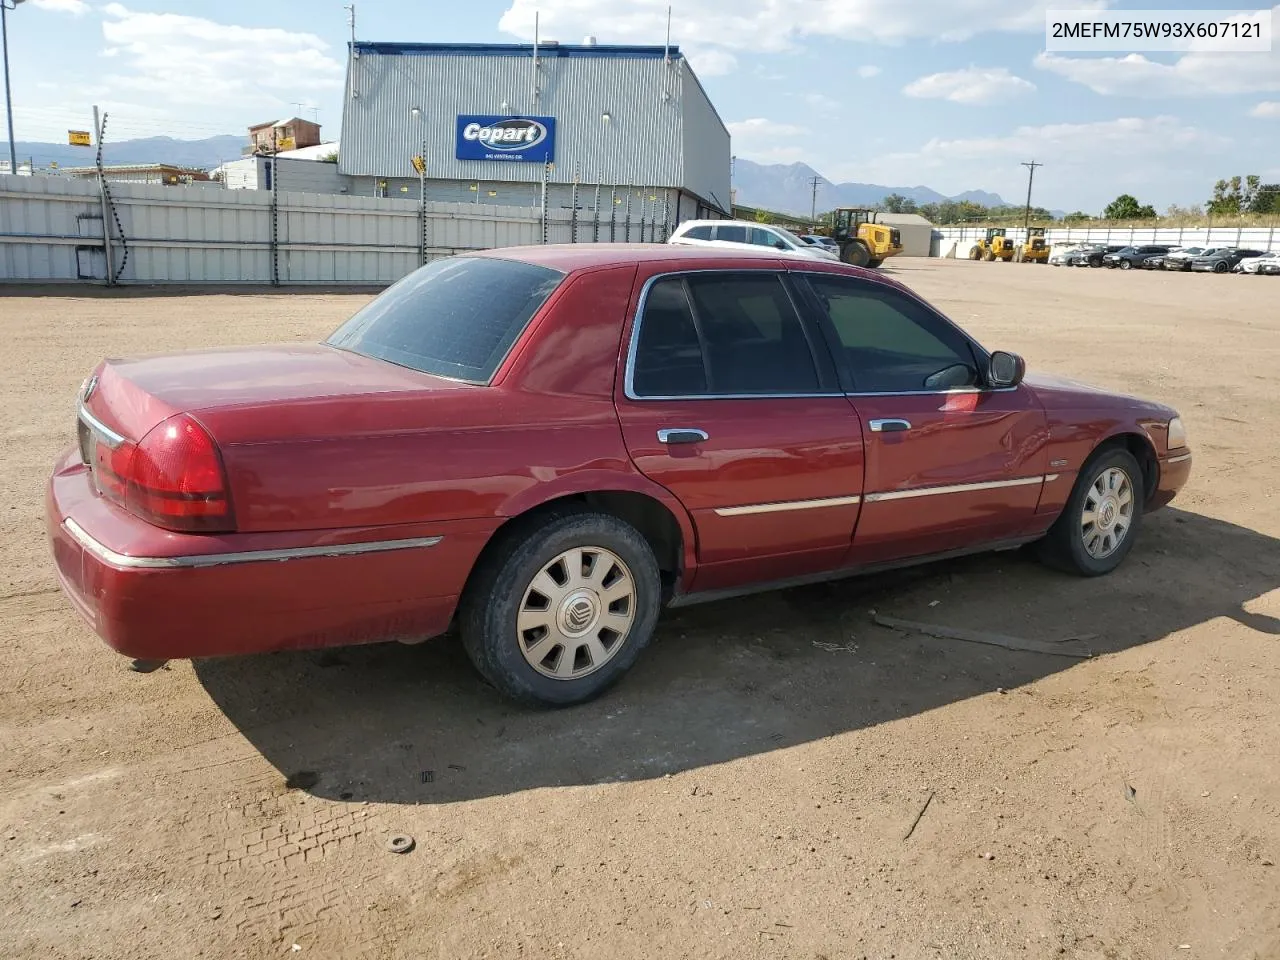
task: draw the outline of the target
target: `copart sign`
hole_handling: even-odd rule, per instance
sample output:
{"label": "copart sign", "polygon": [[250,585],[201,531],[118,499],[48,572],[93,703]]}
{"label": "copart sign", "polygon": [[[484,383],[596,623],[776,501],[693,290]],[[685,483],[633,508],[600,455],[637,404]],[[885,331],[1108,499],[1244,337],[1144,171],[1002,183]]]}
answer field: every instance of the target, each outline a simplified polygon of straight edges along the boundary
{"label": "copart sign", "polygon": [[508,162],[531,162],[546,163],[554,160],[555,131],[555,117],[514,117],[471,115],[459,115],[457,119],[456,158],[462,160],[478,160]]}

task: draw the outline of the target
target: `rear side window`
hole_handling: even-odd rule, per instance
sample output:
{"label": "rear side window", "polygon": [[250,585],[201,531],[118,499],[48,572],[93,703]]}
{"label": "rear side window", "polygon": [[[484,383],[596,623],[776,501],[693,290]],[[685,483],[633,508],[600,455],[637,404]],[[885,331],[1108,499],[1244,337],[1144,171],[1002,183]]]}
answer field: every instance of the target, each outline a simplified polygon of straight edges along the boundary
{"label": "rear side window", "polygon": [[726,241],[741,243],[747,243],[747,228],[743,226],[716,226],[715,240]]}
{"label": "rear side window", "polygon": [[649,290],[641,317],[632,376],[632,390],[637,397],[685,397],[715,395],[771,395],[819,392],[819,379],[813,355],[801,321],[778,275],[767,273],[737,274],[696,274],[659,280]]}
{"label": "rear side window", "polygon": [[683,236],[688,238],[708,241],[712,239],[712,227],[709,225],[702,225],[692,227],[683,232]]}
{"label": "rear side window", "polygon": [[329,345],[427,373],[478,383],[487,383],[531,319],[565,277],[564,273],[540,266],[511,260],[483,257],[456,257],[434,261],[397,282],[363,308],[329,337]]}

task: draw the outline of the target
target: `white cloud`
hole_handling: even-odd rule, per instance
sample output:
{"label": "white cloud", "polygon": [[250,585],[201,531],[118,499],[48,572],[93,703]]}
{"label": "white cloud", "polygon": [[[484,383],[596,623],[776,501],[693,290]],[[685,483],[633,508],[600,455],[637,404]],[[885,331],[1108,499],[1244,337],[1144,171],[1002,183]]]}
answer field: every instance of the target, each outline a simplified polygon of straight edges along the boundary
{"label": "white cloud", "polygon": [[1034,84],[1012,74],[1005,68],[970,68],[955,71],[938,73],[922,77],[907,85],[903,91],[908,96],[927,99],[942,99],[963,104],[985,104],[1008,100],[1036,89]]}
{"label": "white cloud", "polygon": [[858,77],[869,79],[881,74],[882,70],[879,66],[871,65],[863,65],[857,68]]}
{"label": "white cloud", "polygon": [[824,116],[834,116],[840,112],[841,102],[824,94],[815,93],[806,95],[805,100],[816,112]]}
{"label": "white cloud", "polygon": [[791,124],[777,122],[764,118],[752,118],[725,124],[730,132],[733,153],[760,163],[794,163],[806,160],[809,152],[807,138],[810,132],[807,128]]}
{"label": "white cloud", "polygon": [[[697,58],[709,50],[741,54],[772,53],[796,49],[797,42],[807,37],[828,37],[857,42],[896,44],[915,38],[952,42],[991,32],[1035,33],[1044,31],[1046,10],[1061,4],[1061,0],[1024,0],[1020,3],[983,0],[733,0],[684,0],[672,10],[672,40],[687,51],[698,69]],[[663,43],[669,0],[505,0],[509,4],[499,21],[499,30],[527,41],[533,38],[536,11],[543,36],[570,43],[587,34],[597,35],[601,43]],[[1079,0],[1074,5],[1088,10],[1109,7],[1111,0]]]}
{"label": "white cloud", "polygon": [[[1280,90],[1280,43],[1269,53],[1222,54],[1193,52],[1182,55],[1172,63],[1164,63],[1135,52],[1121,57],[1088,57],[1066,56],[1042,52],[1035,59],[1035,66],[1086,86],[1099,94],[1145,98],[1190,97],[1263,92]],[[1280,24],[1280,4],[1272,10],[1273,22]]]}
{"label": "white cloud", "polygon": [[1270,101],[1259,102],[1250,112],[1250,116],[1267,119],[1280,119],[1280,102]]}
{"label": "white cloud", "polygon": [[292,97],[330,91],[341,86],[345,68],[327,53],[328,45],[316,35],[275,28],[251,28],[218,23],[204,18],[176,14],[133,12],[117,2],[104,7],[103,35],[109,46],[104,52],[117,58],[112,68],[121,71],[104,78],[111,89],[158,98],[162,103],[193,105],[223,104],[253,111],[286,103]]}
{"label": "white cloud", "polygon": [[32,0],[32,4],[37,8],[81,16],[89,11],[89,5],[83,0]]}
{"label": "white cloud", "polygon": [[[884,183],[924,183],[949,196],[975,187],[994,191],[1011,200],[1026,190],[1026,172],[1020,162],[1037,158],[1046,165],[1036,173],[1037,202],[1049,205],[1100,207],[1123,191],[1160,206],[1174,201],[1187,202],[1203,189],[1192,158],[1225,153],[1231,142],[1168,115],[1146,118],[1131,117],[1097,122],[1024,126],[999,136],[930,140],[914,150],[868,156],[819,168],[834,180],[852,179]],[[1177,155],[1185,162],[1170,164],[1169,156]]]}
{"label": "white cloud", "polygon": [[698,75],[704,77],[726,75],[734,71],[737,65],[737,60],[734,55],[726,51],[712,47],[696,46],[686,50],[691,64]]}

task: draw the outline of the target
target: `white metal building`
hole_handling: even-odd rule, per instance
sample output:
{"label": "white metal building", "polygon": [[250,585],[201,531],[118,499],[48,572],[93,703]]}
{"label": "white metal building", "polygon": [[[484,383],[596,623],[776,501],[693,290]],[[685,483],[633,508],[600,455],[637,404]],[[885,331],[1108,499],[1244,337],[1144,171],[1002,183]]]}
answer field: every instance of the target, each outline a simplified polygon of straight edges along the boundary
{"label": "white metal building", "polygon": [[728,212],[730,204],[730,146],[728,130],[677,47],[596,45],[590,38],[583,45],[535,44],[417,44],[358,42],[351,45],[338,170],[352,179],[351,194],[416,197],[420,183],[414,157],[422,156],[426,194],[429,200],[560,207],[574,206],[574,181],[578,208],[595,208],[598,186],[601,205],[646,204],[667,222]]}

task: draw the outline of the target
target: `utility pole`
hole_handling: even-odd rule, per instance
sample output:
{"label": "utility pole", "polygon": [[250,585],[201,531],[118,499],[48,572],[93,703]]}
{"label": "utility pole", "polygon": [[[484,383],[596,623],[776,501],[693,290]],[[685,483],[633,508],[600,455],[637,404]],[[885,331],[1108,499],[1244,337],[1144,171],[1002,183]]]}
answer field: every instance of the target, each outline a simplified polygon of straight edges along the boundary
{"label": "utility pole", "polygon": [[811,210],[811,228],[816,222],[816,197],[818,189],[822,181],[822,177],[815,175],[811,180],[812,195]]}
{"label": "utility pole", "polygon": [[1044,165],[1033,160],[1029,162],[1024,162],[1021,164],[1029,169],[1029,174],[1027,198],[1024,213],[1024,243],[1029,231],[1029,226],[1031,205],[1032,187],[1034,176],[1034,172],[1036,168]]}
{"label": "utility pole", "polygon": [[[10,156],[10,173],[14,175],[18,173],[14,132],[7,41],[7,11],[14,8],[24,0],[0,0],[0,40],[3,46],[3,61],[9,148]],[[31,173],[34,174],[34,167],[32,167]]]}
{"label": "utility pole", "polygon": [[351,41],[353,46],[356,41],[356,15],[354,3],[343,6],[348,13],[348,24],[350,29]]}

